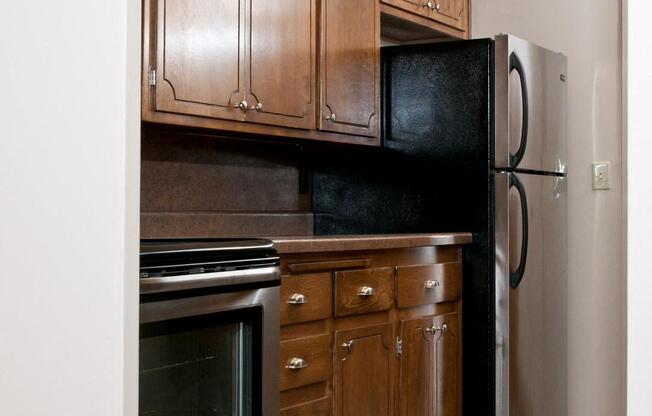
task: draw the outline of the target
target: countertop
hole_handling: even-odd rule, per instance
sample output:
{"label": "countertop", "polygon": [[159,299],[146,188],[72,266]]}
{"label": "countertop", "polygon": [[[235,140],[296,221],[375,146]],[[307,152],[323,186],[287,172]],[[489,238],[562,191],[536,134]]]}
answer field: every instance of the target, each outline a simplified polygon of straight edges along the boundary
{"label": "countertop", "polygon": [[388,249],[465,244],[472,243],[472,233],[425,233],[423,234],[400,234],[378,235],[347,235],[325,236],[302,236],[266,237],[275,243],[278,254],[321,252],[331,252]]}

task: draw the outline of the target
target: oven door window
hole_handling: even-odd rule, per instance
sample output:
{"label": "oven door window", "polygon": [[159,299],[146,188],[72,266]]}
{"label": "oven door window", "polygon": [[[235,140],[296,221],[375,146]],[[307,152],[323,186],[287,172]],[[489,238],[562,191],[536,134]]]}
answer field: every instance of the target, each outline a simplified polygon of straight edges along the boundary
{"label": "oven door window", "polygon": [[262,311],[259,307],[243,310],[144,324],[140,326],[139,403],[139,416],[251,416],[260,414],[261,385],[260,360]]}

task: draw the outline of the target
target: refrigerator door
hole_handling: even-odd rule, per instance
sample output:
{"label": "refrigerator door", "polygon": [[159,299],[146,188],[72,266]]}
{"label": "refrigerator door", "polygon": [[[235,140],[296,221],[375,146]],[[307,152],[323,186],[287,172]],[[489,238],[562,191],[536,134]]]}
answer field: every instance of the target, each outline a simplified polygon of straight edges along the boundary
{"label": "refrigerator door", "polygon": [[[496,316],[503,320],[497,324],[502,339],[497,339],[497,352],[502,349],[502,382],[501,397],[497,397],[497,414],[501,416],[550,416],[567,416],[567,254],[566,177],[511,173],[507,181],[501,177],[495,182],[502,182],[500,192],[508,194],[507,201],[503,200],[500,213],[498,199],[496,204],[497,224],[507,219],[507,252],[509,268],[504,268],[504,257],[495,263],[503,265],[502,274],[496,276],[500,281],[501,299],[497,296],[502,314]],[[496,246],[505,241],[505,235],[497,234]]]}
{"label": "refrigerator door", "polygon": [[528,171],[565,173],[566,155],[566,93],[566,57],[510,35],[497,35],[495,46],[495,160],[494,168]]}

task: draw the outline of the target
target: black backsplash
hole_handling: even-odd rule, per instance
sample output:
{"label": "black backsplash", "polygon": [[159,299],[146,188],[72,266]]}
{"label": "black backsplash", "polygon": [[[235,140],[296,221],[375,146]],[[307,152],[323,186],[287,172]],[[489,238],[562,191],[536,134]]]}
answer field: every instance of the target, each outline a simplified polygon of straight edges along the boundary
{"label": "black backsplash", "polygon": [[474,242],[464,253],[464,317],[463,386],[465,415],[494,415],[494,277],[493,182],[491,171],[493,140],[493,40],[470,41],[391,47],[382,49],[383,109],[383,147],[379,149],[342,149],[315,152],[313,162],[313,206],[316,234],[359,234],[465,231],[474,232]]}

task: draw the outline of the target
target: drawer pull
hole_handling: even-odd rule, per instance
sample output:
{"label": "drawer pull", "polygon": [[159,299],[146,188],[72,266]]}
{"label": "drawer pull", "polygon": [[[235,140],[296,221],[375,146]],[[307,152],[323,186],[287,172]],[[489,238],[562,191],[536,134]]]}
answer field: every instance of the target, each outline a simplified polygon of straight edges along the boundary
{"label": "drawer pull", "polygon": [[285,367],[286,369],[293,370],[293,371],[300,370],[307,367],[308,363],[303,359],[298,357],[292,357],[287,363]]}
{"label": "drawer pull", "polygon": [[375,292],[373,288],[372,287],[364,286],[362,287],[360,287],[358,291],[358,296],[363,297],[368,297],[374,295]]}
{"label": "drawer pull", "polygon": [[435,280],[427,280],[424,284],[424,288],[427,289],[432,289],[440,286],[440,285],[439,281]]}
{"label": "drawer pull", "polygon": [[305,295],[298,293],[294,293],[287,302],[288,304],[295,305],[301,305],[307,303],[307,301]]}

